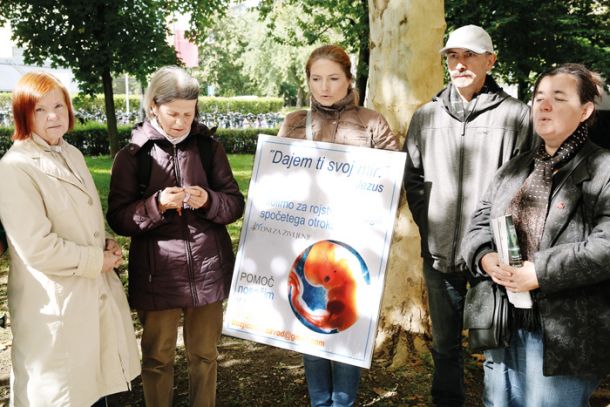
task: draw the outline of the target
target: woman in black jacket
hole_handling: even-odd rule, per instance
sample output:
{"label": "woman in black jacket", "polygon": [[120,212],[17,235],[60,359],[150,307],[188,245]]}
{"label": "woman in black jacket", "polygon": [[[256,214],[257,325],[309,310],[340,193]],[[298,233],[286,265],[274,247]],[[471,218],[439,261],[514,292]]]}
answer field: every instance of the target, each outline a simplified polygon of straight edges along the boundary
{"label": "woman in black jacket", "polygon": [[[464,242],[463,255],[473,273],[490,277],[494,282],[513,292],[531,292],[533,308],[513,310],[513,331],[509,347],[486,351],[486,359],[493,361],[493,369],[485,369],[485,405],[497,406],[587,406],[590,395],[610,369],[610,250],[610,153],[591,143],[588,138],[588,128],[595,110],[595,100],[600,96],[601,82],[600,77],[579,64],[565,64],[542,75],[536,82],[532,106],[534,129],[543,142],[539,149],[516,157],[499,170],[474,215]],[[501,263],[492,242],[490,220],[503,215],[512,215],[524,261],[522,267],[516,268]]]}
{"label": "woman in black jacket", "polygon": [[173,406],[174,361],[178,327],[182,323],[189,368],[189,397],[191,406],[206,407],[215,405],[217,366],[217,344],[220,339],[223,313],[222,302],[227,296],[234,263],[231,241],[225,225],[238,219],[243,213],[244,199],[234,178],[224,149],[219,142],[210,138],[210,132],[204,125],[197,122],[199,83],[184,70],[177,67],[163,67],[152,75],[144,100],[147,118],[133,129],[131,143],[118,153],[113,165],[108,202],[107,223],[119,234],[131,237],[129,260],[129,304],[137,310],[142,327],[142,379],[146,406]]}

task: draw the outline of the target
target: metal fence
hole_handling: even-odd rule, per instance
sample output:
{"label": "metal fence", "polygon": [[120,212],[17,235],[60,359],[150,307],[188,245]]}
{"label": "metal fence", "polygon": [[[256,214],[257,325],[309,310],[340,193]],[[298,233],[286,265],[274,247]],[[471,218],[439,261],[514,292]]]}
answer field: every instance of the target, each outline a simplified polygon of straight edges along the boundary
{"label": "metal fence", "polygon": [[[279,113],[246,114],[237,112],[229,112],[227,113],[200,113],[199,120],[209,127],[214,127],[232,129],[255,128],[278,128],[283,120],[283,116]],[[106,123],[106,116],[104,112],[100,110],[78,110],[74,112],[77,122],[83,124],[89,122]],[[132,111],[128,113],[122,110],[116,110],[117,124],[134,124],[140,120],[139,115],[137,111]],[[0,106],[0,127],[13,127],[13,119],[10,107]]]}

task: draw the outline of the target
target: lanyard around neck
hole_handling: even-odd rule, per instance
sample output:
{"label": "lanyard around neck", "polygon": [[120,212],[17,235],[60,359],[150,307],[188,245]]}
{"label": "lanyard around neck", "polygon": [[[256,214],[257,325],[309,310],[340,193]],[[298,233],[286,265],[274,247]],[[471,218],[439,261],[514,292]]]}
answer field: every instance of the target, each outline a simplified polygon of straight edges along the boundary
{"label": "lanyard around neck", "polygon": [[306,124],[306,139],[309,140],[313,140],[313,136],[312,119],[312,113],[310,108],[308,111],[307,109]]}

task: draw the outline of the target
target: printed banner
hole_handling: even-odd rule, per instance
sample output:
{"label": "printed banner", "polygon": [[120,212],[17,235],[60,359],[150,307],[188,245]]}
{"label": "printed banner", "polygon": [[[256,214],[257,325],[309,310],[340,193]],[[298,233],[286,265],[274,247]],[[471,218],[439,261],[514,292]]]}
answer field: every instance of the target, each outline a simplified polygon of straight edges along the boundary
{"label": "printed banner", "polygon": [[367,368],[370,367],[395,216],[400,196],[405,154],[375,149],[259,135],[239,246],[223,328],[225,334]]}

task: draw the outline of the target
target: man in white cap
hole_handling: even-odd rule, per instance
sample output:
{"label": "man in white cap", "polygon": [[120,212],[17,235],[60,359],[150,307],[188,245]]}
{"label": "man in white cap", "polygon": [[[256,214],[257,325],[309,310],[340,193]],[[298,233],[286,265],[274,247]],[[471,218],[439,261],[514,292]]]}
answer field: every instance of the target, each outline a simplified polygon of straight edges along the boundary
{"label": "man in white cap", "polygon": [[427,286],[433,338],[432,353],[435,367],[431,390],[434,406],[462,406],[464,402],[464,384],[462,343],[462,323],[464,299],[467,287],[467,268],[460,254],[461,240],[477,203],[498,168],[515,155],[532,148],[533,138],[530,131],[529,108],[503,91],[488,73],[497,61],[491,38],[485,30],[475,25],[468,25],[457,29],[450,34],[445,47],[439,51],[445,56],[451,83],[415,113],[410,124],[404,149],[408,154],[404,181],[409,206],[420,231],[425,282]]}

